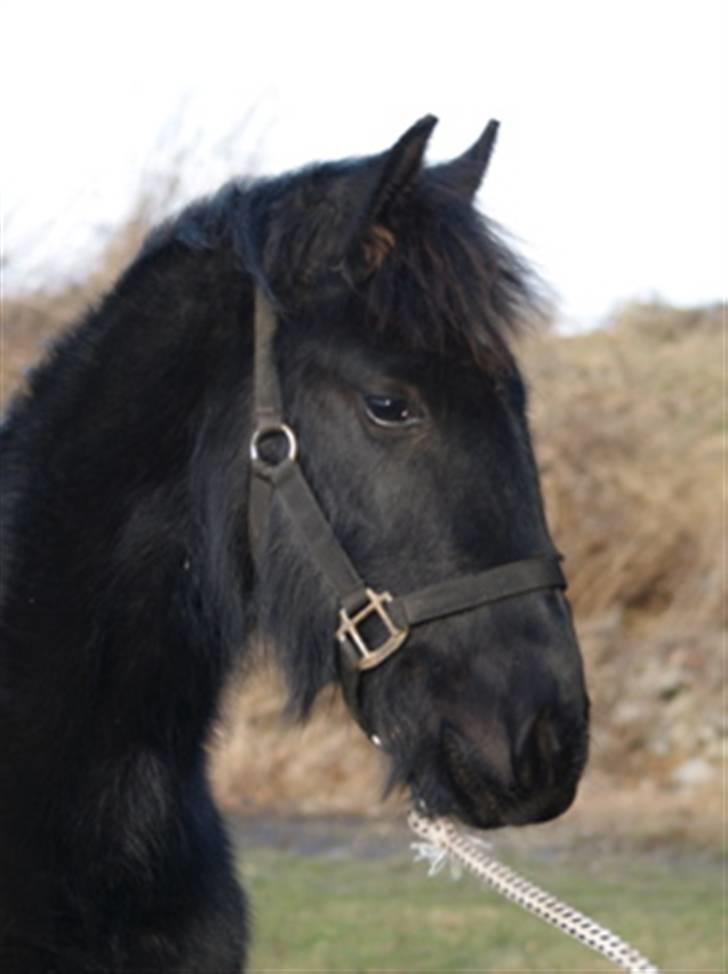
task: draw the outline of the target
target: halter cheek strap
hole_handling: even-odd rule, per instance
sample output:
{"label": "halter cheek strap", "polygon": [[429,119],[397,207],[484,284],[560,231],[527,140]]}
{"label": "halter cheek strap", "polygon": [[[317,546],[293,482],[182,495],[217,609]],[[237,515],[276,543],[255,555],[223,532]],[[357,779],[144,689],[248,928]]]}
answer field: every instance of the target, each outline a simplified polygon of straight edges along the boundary
{"label": "halter cheek strap", "polygon": [[[277,496],[290,522],[304,543],[310,559],[334,591],[338,601],[338,626],[331,625],[338,647],[339,670],[343,693],[351,713],[369,736],[377,740],[363,717],[360,696],[362,675],[386,661],[403,646],[414,626],[536,590],[567,587],[557,557],[538,557],[507,563],[479,573],[460,576],[396,597],[366,585],[332,530],[298,463],[298,444],[295,434],[283,417],[281,392],[272,349],[278,322],[261,290],[256,291],[253,431],[250,448],[252,470],[249,527],[255,557],[262,546],[273,496]],[[277,459],[270,460],[263,457],[265,441],[275,440]]]}

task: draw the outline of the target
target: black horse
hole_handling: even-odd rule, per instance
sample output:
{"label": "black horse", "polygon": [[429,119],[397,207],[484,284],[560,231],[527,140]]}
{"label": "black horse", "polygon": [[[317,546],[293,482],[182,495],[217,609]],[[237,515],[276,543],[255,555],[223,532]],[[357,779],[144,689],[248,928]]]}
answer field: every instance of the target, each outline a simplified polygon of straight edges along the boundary
{"label": "black horse", "polygon": [[[391,784],[406,786],[428,813],[449,813],[483,827],[539,821],[569,806],[586,759],[588,710],[580,657],[544,515],[526,419],[526,395],[508,338],[536,301],[529,274],[471,204],[489,160],[497,125],[491,123],[473,148],[451,163],[425,167],[422,158],[435,120],[427,116],[382,155],[310,168],[281,178],[229,185],[155,231],[109,295],[57,344],[12,405],[2,432],[0,728],[0,969],[6,974],[106,974],[125,972],[229,974],[240,969],[247,939],[246,913],[221,820],[209,796],[205,746],[224,682],[256,631],[275,647],[302,718],[324,685],[341,679],[355,716],[391,760]],[[364,608],[337,589],[342,570],[367,581]],[[279,416],[261,427],[260,416],[280,394]],[[278,473],[296,468],[294,489]]]}

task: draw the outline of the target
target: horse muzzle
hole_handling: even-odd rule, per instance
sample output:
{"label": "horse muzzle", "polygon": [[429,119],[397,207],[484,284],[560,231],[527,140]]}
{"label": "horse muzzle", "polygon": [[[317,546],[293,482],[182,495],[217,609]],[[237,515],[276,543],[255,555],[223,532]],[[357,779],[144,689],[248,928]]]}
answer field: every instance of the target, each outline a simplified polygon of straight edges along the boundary
{"label": "horse muzzle", "polygon": [[585,723],[568,726],[543,713],[530,721],[511,742],[504,733],[487,747],[479,746],[452,724],[444,723],[441,732],[441,748],[445,770],[455,807],[448,810],[468,823],[480,828],[533,824],[554,818],[566,811],[575,798],[578,782],[586,762],[588,737]]}

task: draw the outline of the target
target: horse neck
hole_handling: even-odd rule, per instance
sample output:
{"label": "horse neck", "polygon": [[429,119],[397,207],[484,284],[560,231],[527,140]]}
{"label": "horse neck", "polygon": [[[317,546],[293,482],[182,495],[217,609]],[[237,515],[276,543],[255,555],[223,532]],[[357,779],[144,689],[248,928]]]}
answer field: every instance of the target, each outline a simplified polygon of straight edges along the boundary
{"label": "horse neck", "polygon": [[[6,499],[3,511],[3,589],[0,628],[19,701],[42,713],[48,727],[103,715],[103,728],[113,728],[116,714],[145,737],[170,739],[170,734],[196,747],[208,724],[232,654],[245,638],[246,539],[246,431],[252,350],[252,293],[249,279],[226,256],[172,246],[132,267],[98,311],[69,334],[31,380],[29,392],[11,411],[5,436]],[[74,713],[73,700],[87,702]]]}

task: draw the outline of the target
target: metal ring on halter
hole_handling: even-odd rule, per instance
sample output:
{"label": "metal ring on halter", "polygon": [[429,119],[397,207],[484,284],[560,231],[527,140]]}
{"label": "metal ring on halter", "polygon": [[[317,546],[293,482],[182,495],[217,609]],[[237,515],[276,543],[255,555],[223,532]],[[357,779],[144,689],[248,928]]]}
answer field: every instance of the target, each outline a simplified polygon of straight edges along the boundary
{"label": "metal ring on halter", "polygon": [[[253,433],[250,444],[250,457],[253,462],[260,462],[275,466],[286,461],[294,462],[297,458],[298,452],[298,445],[296,436],[292,429],[285,423],[269,423],[259,426]],[[272,464],[260,457],[259,446],[263,439],[277,434],[283,435],[287,441],[288,452],[286,456]]]}

